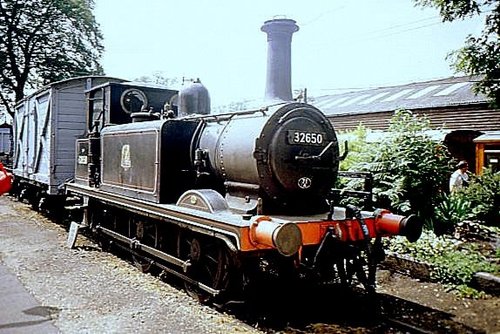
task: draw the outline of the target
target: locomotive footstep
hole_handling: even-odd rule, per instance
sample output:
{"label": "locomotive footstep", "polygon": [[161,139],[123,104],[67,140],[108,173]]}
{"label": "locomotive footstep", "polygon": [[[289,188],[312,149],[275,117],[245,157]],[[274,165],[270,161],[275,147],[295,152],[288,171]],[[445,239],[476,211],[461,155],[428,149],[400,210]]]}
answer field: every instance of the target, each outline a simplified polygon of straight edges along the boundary
{"label": "locomotive footstep", "polygon": [[73,221],[74,222],[71,222],[67,240],[67,245],[69,248],[73,248],[75,245],[77,238],[79,229],[86,227],[86,226]]}

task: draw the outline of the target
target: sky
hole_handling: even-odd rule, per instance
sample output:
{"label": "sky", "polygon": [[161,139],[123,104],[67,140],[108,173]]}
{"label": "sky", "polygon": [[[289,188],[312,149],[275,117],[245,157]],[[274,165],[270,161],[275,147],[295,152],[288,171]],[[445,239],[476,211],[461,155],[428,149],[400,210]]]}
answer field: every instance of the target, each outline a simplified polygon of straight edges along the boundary
{"label": "sky", "polygon": [[119,0],[96,0],[95,15],[103,34],[105,51],[101,62],[107,75],[132,80],[158,72],[166,78],[178,78],[178,84],[171,88],[182,88],[182,78],[199,78],[209,91],[213,106],[246,100],[263,98],[265,89],[267,46],[266,34],[259,29],[265,21],[274,18],[286,18],[295,20],[300,29],[292,36],[292,90],[308,89],[308,96],[321,96],[357,89],[396,85],[456,76],[446,57],[448,53],[461,47],[469,34],[480,34],[483,22],[477,18],[443,24],[436,9],[416,7],[414,0],[365,0],[355,1],[321,0],[302,1],[292,0]]}

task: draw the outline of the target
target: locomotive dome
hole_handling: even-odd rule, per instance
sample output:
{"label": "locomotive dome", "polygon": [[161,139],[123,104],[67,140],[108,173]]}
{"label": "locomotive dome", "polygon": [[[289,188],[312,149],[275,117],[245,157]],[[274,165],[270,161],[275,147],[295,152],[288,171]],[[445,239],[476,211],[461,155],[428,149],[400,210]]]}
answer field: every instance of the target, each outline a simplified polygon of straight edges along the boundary
{"label": "locomotive dome", "polygon": [[210,97],[207,89],[198,78],[192,82],[192,84],[185,88],[180,91],[179,96],[178,109],[179,107],[179,116],[185,116],[195,114],[207,115],[210,114]]}

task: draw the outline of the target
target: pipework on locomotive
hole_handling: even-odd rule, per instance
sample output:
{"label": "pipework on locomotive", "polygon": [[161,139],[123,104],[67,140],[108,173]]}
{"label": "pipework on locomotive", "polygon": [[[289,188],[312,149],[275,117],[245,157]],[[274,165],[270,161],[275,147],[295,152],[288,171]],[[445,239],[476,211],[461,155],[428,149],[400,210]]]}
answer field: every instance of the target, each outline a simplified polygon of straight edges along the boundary
{"label": "pipework on locomotive", "polygon": [[[268,34],[268,70],[265,102],[258,108],[224,114],[211,114],[209,92],[198,79],[181,92],[115,80],[88,86],[85,92],[85,112],[81,139],[76,139],[74,172],[71,181],[63,183],[64,197],[79,198],[80,203],[72,208],[83,212],[81,221],[71,224],[69,243],[74,243],[78,229],[88,228],[106,244],[113,239],[113,245],[129,250],[140,269],[158,268],[170,275],[182,279],[188,292],[203,302],[241,295],[254,283],[267,279],[290,281],[298,280],[349,285],[359,282],[369,291],[374,292],[376,267],[383,257],[382,237],[404,234],[411,242],[419,239],[423,223],[415,216],[400,216],[383,209],[363,210],[353,205],[339,206],[339,192],[334,189],[342,157],[334,128],[325,115],[311,104],[295,102],[291,96],[289,52],[291,36],[299,28],[292,19],[266,20],[262,30]],[[23,181],[30,173],[16,176],[18,195],[34,182]],[[17,126],[18,141],[23,130],[19,122]]]}

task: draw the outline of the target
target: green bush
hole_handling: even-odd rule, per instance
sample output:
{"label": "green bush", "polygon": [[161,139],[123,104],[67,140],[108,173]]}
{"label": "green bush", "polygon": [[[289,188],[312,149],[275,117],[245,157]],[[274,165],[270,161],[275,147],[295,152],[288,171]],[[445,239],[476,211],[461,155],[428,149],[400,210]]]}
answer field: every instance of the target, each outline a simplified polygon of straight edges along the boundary
{"label": "green bush", "polygon": [[[360,124],[356,130],[339,134],[339,140],[349,140],[349,153],[346,159],[340,163],[340,170],[372,172],[374,179],[373,186],[374,206],[389,209],[396,213],[405,214],[416,213],[425,221],[428,228],[432,228],[439,234],[452,232],[455,224],[466,219],[478,220],[492,226],[500,226],[500,173],[494,173],[490,170],[485,170],[483,175],[477,176],[472,175],[470,185],[457,193],[447,196],[449,175],[453,169],[452,159],[444,143],[437,142],[428,134],[432,132],[427,116],[419,116],[405,110],[398,110],[391,119],[388,130],[379,142],[370,143],[366,140],[371,131]],[[363,179],[339,180],[337,187],[361,190]],[[353,204],[356,199],[346,199]]]}
{"label": "green bush", "polygon": [[480,221],[487,225],[500,227],[500,172],[493,173],[492,169],[485,169],[482,175],[474,175],[471,177],[471,181],[468,187],[462,189],[457,195],[470,202],[472,219]]}
{"label": "green bush", "polygon": [[432,278],[443,283],[454,285],[470,284],[476,272],[495,272],[495,268],[493,264],[489,263],[480,253],[467,250],[461,250],[449,249],[438,256],[434,256],[428,260],[433,264],[433,269],[431,273]]}
{"label": "green bush", "polygon": [[415,242],[409,242],[404,236],[398,236],[388,239],[387,249],[398,254],[406,254],[418,260],[424,261],[426,262],[438,256],[448,250],[457,248],[460,243],[458,240],[453,239],[442,236],[436,236],[432,231],[424,230],[420,238]]}
{"label": "green bush", "polygon": [[433,140],[429,134],[431,130],[430,123],[427,117],[415,115],[406,110],[398,110],[391,119],[387,133],[380,142],[369,146],[359,156],[363,158],[355,161],[349,169],[353,171],[368,171],[373,173],[374,179],[374,196],[376,206],[390,209],[398,213],[406,214],[413,213],[419,214],[425,221],[430,221],[434,214],[433,209],[437,197],[447,186],[449,175],[451,158],[447,149],[444,145]]}
{"label": "green bush", "polygon": [[479,222],[483,224],[500,227],[500,173],[494,173],[489,169],[484,171],[482,175],[472,175],[470,181],[469,186],[461,189],[449,195],[445,194],[438,197],[434,210],[433,224],[434,230],[438,235],[444,233],[451,234],[457,224],[466,220],[471,220]]}
{"label": "green bush", "polygon": [[[388,240],[387,249],[400,254],[407,254],[418,260],[431,264],[431,278],[448,285],[465,297],[478,297],[482,294],[469,287],[475,272],[482,271],[498,274],[500,270],[498,263],[491,262],[469,243],[455,240],[445,234],[451,232],[458,223],[470,219],[479,220],[498,227],[500,215],[499,206],[500,173],[485,172],[480,176],[472,176],[469,186],[458,192],[448,195],[448,182],[453,166],[449,152],[443,144],[435,141],[429,134],[431,129],[429,120],[424,116],[417,116],[408,111],[402,110],[395,112],[388,130],[380,142],[368,144],[367,139],[368,130],[361,126],[355,131],[345,135],[349,138],[350,148],[348,158],[341,163],[341,170],[372,172],[374,179],[374,206],[390,209],[394,212],[404,214],[415,213],[421,216],[434,231],[425,230],[418,242],[410,243],[403,237],[394,237]],[[353,180],[340,185],[360,190],[360,180]],[[500,249],[493,255],[500,258]]]}
{"label": "green bush", "polygon": [[367,138],[369,131],[364,125],[360,124],[354,131],[338,132],[338,139],[340,144],[343,145],[344,140],[348,142],[348,153],[345,159],[340,162],[339,169],[342,171],[347,171],[352,170],[352,167],[356,165],[366,161],[367,157],[367,152],[370,152],[372,149],[372,144],[367,142]]}

